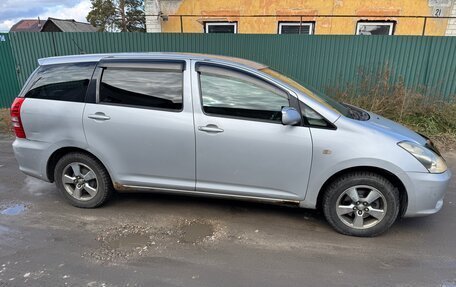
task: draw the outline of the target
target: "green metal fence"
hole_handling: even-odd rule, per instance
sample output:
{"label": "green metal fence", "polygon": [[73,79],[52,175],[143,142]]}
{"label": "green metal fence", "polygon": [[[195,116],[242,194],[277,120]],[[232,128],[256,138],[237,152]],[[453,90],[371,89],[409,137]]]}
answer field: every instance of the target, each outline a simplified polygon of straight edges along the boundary
{"label": "green metal fence", "polygon": [[0,108],[9,106],[16,95],[18,93],[19,87],[18,81],[16,75],[16,66],[14,58],[12,52],[11,48],[9,35],[0,33],[0,92]]}
{"label": "green metal fence", "polygon": [[[2,77],[14,78],[17,74],[17,81],[21,86],[36,66],[38,58],[44,57],[88,53],[119,52],[168,51],[220,54],[245,58],[264,63],[284,73],[301,82],[322,90],[360,82],[360,70],[366,75],[377,73],[386,67],[391,70],[391,81],[402,79],[407,87],[424,89],[427,95],[447,100],[456,95],[456,37],[388,36],[335,36],[224,34],[157,34],[135,33],[10,33],[9,38],[14,60],[0,49],[0,55],[3,59],[7,57],[9,62],[15,62],[17,72],[10,68],[2,72]],[[1,90],[1,104],[7,103],[18,92],[17,88],[6,91]]]}

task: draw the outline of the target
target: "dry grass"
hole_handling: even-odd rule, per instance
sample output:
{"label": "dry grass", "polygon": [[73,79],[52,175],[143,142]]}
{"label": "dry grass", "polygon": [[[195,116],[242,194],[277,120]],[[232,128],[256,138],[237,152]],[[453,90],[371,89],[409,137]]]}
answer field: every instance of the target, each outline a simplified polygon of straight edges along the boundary
{"label": "dry grass", "polygon": [[10,110],[8,109],[0,109],[0,133],[5,134],[11,133],[12,135],[12,128],[10,118]]}
{"label": "dry grass", "polygon": [[398,122],[406,126],[411,129],[426,135],[432,139],[441,150],[451,150],[456,148],[456,101],[452,99],[445,101],[430,97],[425,97],[420,89],[413,90],[405,88],[402,80],[392,83],[389,70],[385,69],[386,72],[372,76],[362,76],[358,84],[354,86],[347,86],[343,88],[331,89],[328,92],[340,101],[352,104],[381,115]]}

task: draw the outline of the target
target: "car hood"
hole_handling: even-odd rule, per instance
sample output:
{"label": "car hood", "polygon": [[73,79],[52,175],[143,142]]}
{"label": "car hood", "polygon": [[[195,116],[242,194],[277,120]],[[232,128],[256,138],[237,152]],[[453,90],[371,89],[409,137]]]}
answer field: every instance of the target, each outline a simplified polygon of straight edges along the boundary
{"label": "car hood", "polygon": [[417,133],[405,127],[400,124],[393,121],[371,112],[366,112],[370,115],[370,119],[364,122],[365,123],[375,129],[381,131],[388,133],[394,136],[399,140],[409,140],[414,141],[422,145],[426,144],[426,139]]}

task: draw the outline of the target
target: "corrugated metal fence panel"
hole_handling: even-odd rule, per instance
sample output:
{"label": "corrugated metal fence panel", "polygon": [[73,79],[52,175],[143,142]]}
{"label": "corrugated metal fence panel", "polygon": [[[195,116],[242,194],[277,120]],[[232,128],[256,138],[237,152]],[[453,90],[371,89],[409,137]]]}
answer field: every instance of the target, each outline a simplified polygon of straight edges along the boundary
{"label": "corrugated metal fence panel", "polygon": [[427,71],[425,81],[424,83],[426,87],[427,94],[431,96],[439,96],[444,98],[452,95],[456,95],[456,42],[454,37],[440,37],[438,38],[432,38],[432,45],[429,52],[429,57]]}
{"label": "corrugated metal fence panel", "polygon": [[0,68],[0,108],[5,107],[9,107],[16,96],[19,90],[19,86],[16,75],[15,67],[15,63],[11,48],[9,34],[0,34],[0,57],[1,61]]}
{"label": "corrugated metal fence panel", "polygon": [[18,80],[21,86],[23,85],[31,73],[38,65],[37,59],[41,58],[55,56],[55,51],[52,33],[44,33],[22,32],[13,32],[15,33],[10,33],[11,45],[16,62],[18,74]]}
{"label": "corrugated metal fence panel", "polygon": [[427,95],[447,99],[455,95],[456,91],[455,69],[456,65],[456,37],[386,36],[356,36],[334,35],[323,36],[313,35],[281,35],[221,34],[105,33],[11,33],[10,37],[14,56],[20,72],[18,76],[19,83],[23,84],[29,75],[37,65],[37,59],[42,57],[109,52],[154,52],[159,51],[205,53],[242,57],[263,63],[315,88],[322,90],[340,87],[358,82],[365,76],[372,76],[386,69],[390,69],[392,82],[402,79],[407,87],[425,90]]}

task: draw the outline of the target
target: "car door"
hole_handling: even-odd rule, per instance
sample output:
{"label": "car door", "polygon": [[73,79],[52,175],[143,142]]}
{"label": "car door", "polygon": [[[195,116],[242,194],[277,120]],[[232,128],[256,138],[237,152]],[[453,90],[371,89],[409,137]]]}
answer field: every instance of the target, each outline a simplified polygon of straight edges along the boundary
{"label": "car door", "polygon": [[120,184],[138,187],[150,187],[195,190],[195,140],[190,85],[190,74],[186,67],[186,61],[131,59],[111,59],[100,61],[96,73],[96,95],[94,103],[86,103],[83,119],[85,133],[89,147],[107,166],[114,181]]}
{"label": "car door", "polygon": [[281,123],[281,107],[290,105],[291,96],[287,90],[248,71],[223,65],[203,62],[194,62],[192,80],[196,135],[196,190],[241,196],[277,199],[302,200],[305,194],[311,165],[312,145],[309,128],[302,126],[286,126]]}

